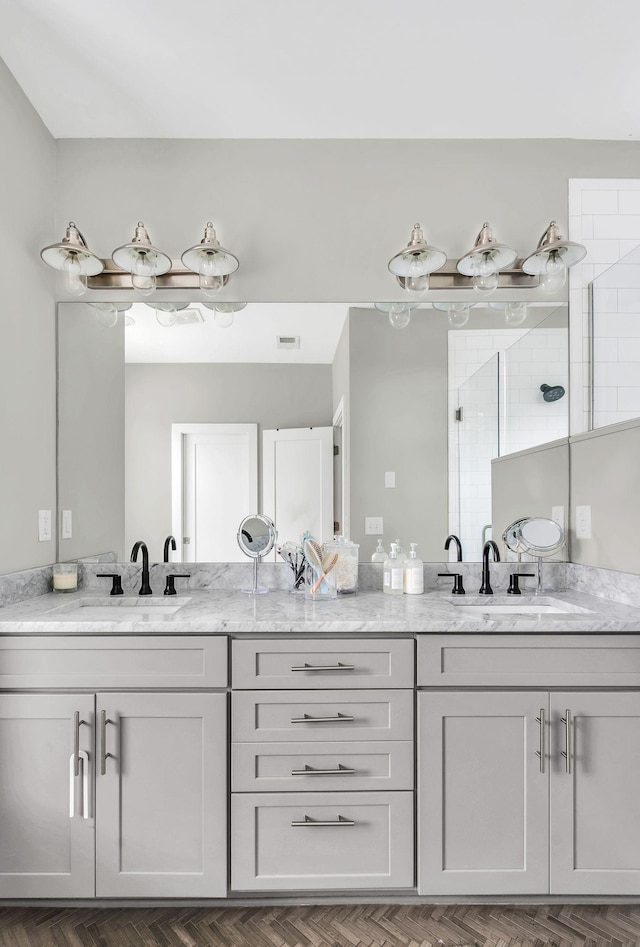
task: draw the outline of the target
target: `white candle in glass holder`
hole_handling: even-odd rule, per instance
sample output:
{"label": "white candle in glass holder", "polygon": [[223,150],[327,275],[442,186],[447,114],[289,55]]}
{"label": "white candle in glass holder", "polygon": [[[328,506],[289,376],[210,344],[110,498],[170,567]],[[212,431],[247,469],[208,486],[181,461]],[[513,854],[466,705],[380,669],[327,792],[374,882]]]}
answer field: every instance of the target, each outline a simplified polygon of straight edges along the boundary
{"label": "white candle in glass holder", "polygon": [[77,590],[77,563],[56,565],[53,568],[53,591],[73,591]]}

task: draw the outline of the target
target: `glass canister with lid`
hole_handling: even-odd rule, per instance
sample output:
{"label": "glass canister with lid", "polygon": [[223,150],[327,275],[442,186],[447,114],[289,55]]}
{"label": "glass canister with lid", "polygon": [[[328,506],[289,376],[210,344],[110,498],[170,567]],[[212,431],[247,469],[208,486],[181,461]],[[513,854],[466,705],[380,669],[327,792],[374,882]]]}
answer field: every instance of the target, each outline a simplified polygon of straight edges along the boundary
{"label": "glass canister with lid", "polygon": [[342,536],[336,536],[332,542],[325,543],[325,551],[338,554],[338,560],[334,568],[336,576],[337,595],[356,593],[358,588],[358,578],[359,544],[351,542]]}

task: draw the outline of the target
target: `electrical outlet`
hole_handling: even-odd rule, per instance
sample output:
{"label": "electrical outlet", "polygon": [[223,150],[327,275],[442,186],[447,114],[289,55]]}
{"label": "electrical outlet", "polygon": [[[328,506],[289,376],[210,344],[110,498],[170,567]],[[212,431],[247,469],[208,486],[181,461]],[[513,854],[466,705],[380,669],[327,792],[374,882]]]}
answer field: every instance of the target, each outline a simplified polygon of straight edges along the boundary
{"label": "electrical outlet", "polygon": [[575,510],[576,514],[576,537],[579,539],[592,539],[591,514],[591,506],[587,505],[583,506],[576,506]]}
{"label": "electrical outlet", "polygon": [[67,540],[72,538],[72,510],[62,510],[61,525],[61,539]]}
{"label": "electrical outlet", "polygon": [[395,482],[395,472],[391,471],[386,471],[384,477],[384,482],[385,488],[395,488],[396,483]]}
{"label": "electrical outlet", "polygon": [[365,535],[383,535],[383,517],[365,517]]}
{"label": "electrical outlet", "polygon": [[47,541],[51,541],[52,537],[52,518],[51,510],[38,510],[38,533],[40,542]]}

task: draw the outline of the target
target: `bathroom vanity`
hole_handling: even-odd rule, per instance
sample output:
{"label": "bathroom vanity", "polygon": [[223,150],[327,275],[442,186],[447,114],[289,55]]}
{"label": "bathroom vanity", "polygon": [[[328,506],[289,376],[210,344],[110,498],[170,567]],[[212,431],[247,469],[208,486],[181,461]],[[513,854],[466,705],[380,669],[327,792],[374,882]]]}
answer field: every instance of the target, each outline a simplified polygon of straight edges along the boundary
{"label": "bathroom vanity", "polygon": [[[171,602],[125,596],[115,605],[95,594],[43,595],[2,610],[0,624],[0,726],[4,757],[0,809],[0,899],[228,899],[242,902],[259,897],[377,896],[384,900],[456,896],[637,896],[640,892],[640,823],[637,816],[640,746],[640,610],[574,592],[545,596],[536,602],[526,595],[515,605],[496,594],[484,616],[452,604],[451,596],[437,593],[390,601],[379,592],[366,592],[329,605],[301,602],[281,591],[255,598],[232,593],[194,591]],[[485,604],[468,594],[466,608]]]}

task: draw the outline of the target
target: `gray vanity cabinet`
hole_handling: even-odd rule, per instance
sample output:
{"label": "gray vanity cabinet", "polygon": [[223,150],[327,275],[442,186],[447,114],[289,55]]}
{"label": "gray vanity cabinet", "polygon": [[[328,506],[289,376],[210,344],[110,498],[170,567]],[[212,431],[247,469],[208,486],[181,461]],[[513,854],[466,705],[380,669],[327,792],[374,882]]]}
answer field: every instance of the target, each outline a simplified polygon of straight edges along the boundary
{"label": "gray vanity cabinet", "polygon": [[548,696],[545,692],[421,692],[418,696],[418,893],[428,895],[542,894],[548,892],[549,812],[549,784],[547,760],[538,758],[543,730],[539,721],[547,716]]}
{"label": "gray vanity cabinet", "polygon": [[[94,818],[92,769],[94,704],[94,695],[40,694],[2,694],[0,698],[0,898],[63,897],[83,898],[94,896]],[[76,735],[80,762],[76,777],[74,759]]]}
{"label": "gray vanity cabinet", "polygon": [[555,692],[551,696],[551,715],[553,736],[559,751],[555,755],[551,775],[551,894],[639,895],[640,888],[640,692]]}
{"label": "gray vanity cabinet", "polygon": [[146,693],[113,693],[97,695],[98,742],[96,788],[96,896],[115,897],[145,896],[204,897],[225,897],[227,892],[227,837],[226,694]]}

